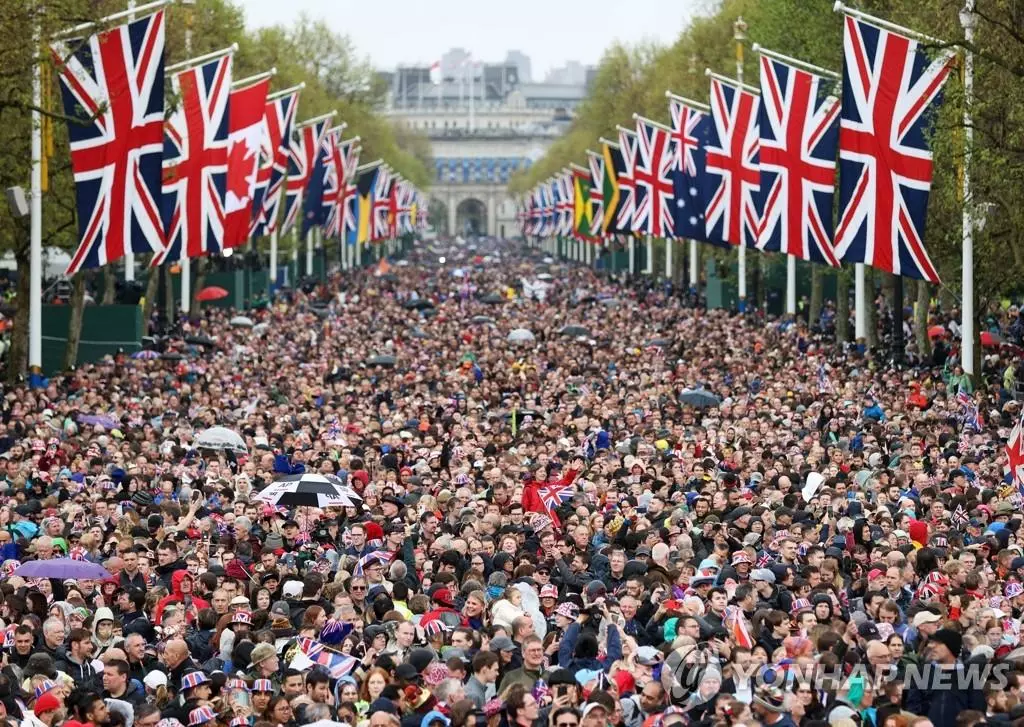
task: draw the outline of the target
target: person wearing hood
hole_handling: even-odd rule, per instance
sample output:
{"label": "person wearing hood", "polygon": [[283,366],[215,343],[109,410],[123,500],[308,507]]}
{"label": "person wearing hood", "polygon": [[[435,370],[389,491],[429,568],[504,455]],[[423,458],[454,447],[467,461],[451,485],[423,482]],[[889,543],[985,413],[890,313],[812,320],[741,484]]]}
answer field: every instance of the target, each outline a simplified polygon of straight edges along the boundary
{"label": "person wearing hood", "polygon": [[170,594],[159,601],[154,612],[154,622],[159,625],[161,623],[164,609],[171,603],[181,603],[184,608],[187,622],[191,624],[195,622],[196,614],[200,609],[209,608],[210,604],[202,598],[193,596],[193,578],[186,570],[172,572]]}
{"label": "person wearing hood", "polygon": [[176,572],[187,572],[187,565],[178,555],[177,544],[172,540],[166,539],[157,548],[157,565],[154,570],[156,574],[158,582],[173,593],[173,577]]}
{"label": "person wearing hood", "polygon": [[105,606],[98,609],[94,615],[92,627],[93,636],[94,652],[97,656],[101,656],[105,651],[113,646],[115,642],[114,627],[114,618],[112,610]]}
{"label": "person wearing hood", "polygon": [[584,670],[605,671],[622,656],[621,639],[618,628],[612,621],[606,605],[602,604],[601,608],[607,628],[607,641],[605,658],[599,659],[599,646],[597,636],[592,633],[581,633],[582,625],[578,620],[567,628],[559,648],[558,657],[558,665],[562,668],[567,668],[574,673]]}

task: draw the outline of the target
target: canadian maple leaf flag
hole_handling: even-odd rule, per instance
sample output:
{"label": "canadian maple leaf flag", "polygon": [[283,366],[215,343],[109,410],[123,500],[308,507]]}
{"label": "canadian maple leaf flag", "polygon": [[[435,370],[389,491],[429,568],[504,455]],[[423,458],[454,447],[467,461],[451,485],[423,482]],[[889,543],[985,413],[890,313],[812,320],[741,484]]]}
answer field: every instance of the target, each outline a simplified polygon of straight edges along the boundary
{"label": "canadian maple leaf flag", "polygon": [[266,100],[269,88],[269,79],[230,92],[229,145],[225,207],[226,214],[224,248],[240,246],[247,241],[251,218]]}

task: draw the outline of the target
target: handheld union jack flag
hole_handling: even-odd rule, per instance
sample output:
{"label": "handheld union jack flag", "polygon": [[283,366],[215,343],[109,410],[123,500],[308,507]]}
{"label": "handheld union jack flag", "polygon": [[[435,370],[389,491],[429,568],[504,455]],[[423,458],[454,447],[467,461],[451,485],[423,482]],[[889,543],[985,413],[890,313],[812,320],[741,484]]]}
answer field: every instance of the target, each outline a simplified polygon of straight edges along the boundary
{"label": "handheld union jack flag", "polygon": [[637,152],[633,174],[634,184],[638,192],[633,225],[636,231],[661,237],[674,236],[674,219],[672,213],[674,194],[673,184],[670,175],[674,157],[669,130],[641,117],[637,117]]}
{"label": "handheld union jack flag", "polygon": [[759,100],[756,93],[719,76],[712,76],[710,93],[713,131],[706,153],[707,180],[704,198],[708,200],[705,212],[706,231],[709,241],[752,247],[756,245],[759,222],[754,196],[760,190],[758,111]]}
{"label": "handheld union jack flag", "polygon": [[298,91],[268,100],[265,109],[265,127],[263,131],[260,155],[260,165],[257,172],[252,224],[249,234],[253,237],[260,237],[273,233],[278,223],[278,216],[288,168],[289,142],[298,102]]}
{"label": "handheld union jack flag", "polygon": [[760,222],[758,248],[764,251],[779,251],[806,260],[840,266],[832,247],[832,209],[835,177],[835,160],[838,138],[839,100],[827,94],[825,78],[762,54],[760,59],[762,101],[760,105],[760,193],[757,198]]}
{"label": "handheld union jack flag", "polygon": [[329,122],[324,120],[304,125],[290,144],[284,220],[281,227],[281,234],[285,234],[297,224],[305,207],[305,198],[310,182],[315,161],[316,150],[320,148]]}
{"label": "handheld union jack flag", "polygon": [[102,267],[130,253],[161,252],[166,241],[161,216],[161,163],[163,145],[165,14],[160,12],[92,36],[84,44],[79,41],[53,45],[52,52],[59,70],[64,113],[82,122],[68,125],[72,166],[74,174],[80,243],[67,269],[68,276],[84,268]]}
{"label": "handheld union jack flag", "polygon": [[670,176],[672,180],[674,197],[672,208],[674,235],[679,238],[706,240],[704,203],[701,189],[705,184],[705,150],[711,130],[711,120],[708,114],[688,101],[670,96],[669,106],[672,130],[673,154]]}
{"label": "handheld union jack flag", "polygon": [[307,659],[325,668],[330,676],[335,679],[340,679],[350,672],[360,662],[357,658],[348,656],[327,647],[317,640],[307,637],[300,637],[297,643],[299,650]]}
{"label": "handheld union jack flag", "polygon": [[544,506],[552,514],[558,507],[572,499],[575,493],[575,487],[570,484],[550,484],[539,487],[537,492]]}
{"label": "handheld union jack flag", "polygon": [[924,247],[924,229],[933,170],[931,150],[927,136],[928,116],[937,106],[955,54],[944,50],[931,62],[914,40],[852,17],[845,17],[843,95],[839,138],[840,160],[840,211],[835,250],[845,262],[861,262],[891,273],[938,283],[940,279]]}
{"label": "handheld union jack flag", "polygon": [[636,157],[638,152],[638,141],[635,133],[626,129],[619,128],[619,149],[624,167],[618,176],[619,200],[619,206],[615,223],[617,231],[630,232],[634,231],[634,218],[637,201],[636,196],[636,189],[633,176]]}
{"label": "handheld union jack flag", "polygon": [[153,265],[220,252],[225,232],[225,199],[229,141],[228,136],[232,58],[230,54],[199,66],[181,72],[172,76],[172,84],[176,95],[181,99],[180,106],[165,124],[165,144],[163,164],[163,217],[168,246],[153,258]]}

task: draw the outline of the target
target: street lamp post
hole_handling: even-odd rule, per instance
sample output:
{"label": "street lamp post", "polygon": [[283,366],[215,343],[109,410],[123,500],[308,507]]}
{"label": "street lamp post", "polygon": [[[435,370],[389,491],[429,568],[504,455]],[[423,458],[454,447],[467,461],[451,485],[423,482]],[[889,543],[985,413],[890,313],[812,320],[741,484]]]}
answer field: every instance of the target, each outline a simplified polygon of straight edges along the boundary
{"label": "street lamp post", "polygon": [[[744,79],[743,72],[744,47],[743,42],[746,38],[747,25],[741,15],[733,24],[736,55],[736,77],[741,88]],[[740,239],[738,249],[738,286],[739,308],[741,312],[745,311],[747,292],[746,267],[746,254],[744,241]]]}
{"label": "street lamp post", "polygon": [[964,373],[974,375],[975,326],[974,321],[974,285],[973,236],[974,226],[973,201],[971,197],[970,178],[973,144],[972,112],[973,94],[973,54],[969,46],[973,43],[977,20],[975,13],[975,0],[967,0],[959,13],[959,19],[964,32],[964,38],[967,45],[964,55],[963,69],[964,109],[963,114],[964,138],[962,182],[962,284],[961,363]]}

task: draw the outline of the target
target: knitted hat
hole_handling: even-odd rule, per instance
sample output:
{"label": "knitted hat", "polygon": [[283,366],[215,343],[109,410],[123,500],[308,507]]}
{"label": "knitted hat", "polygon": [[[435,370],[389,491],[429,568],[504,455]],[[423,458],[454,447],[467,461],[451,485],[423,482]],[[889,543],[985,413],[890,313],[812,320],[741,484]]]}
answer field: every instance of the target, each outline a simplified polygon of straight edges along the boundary
{"label": "knitted hat", "polygon": [[45,692],[36,702],[33,708],[33,712],[37,717],[47,712],[57,710],[61,708],[61,701],[51,692]]}

